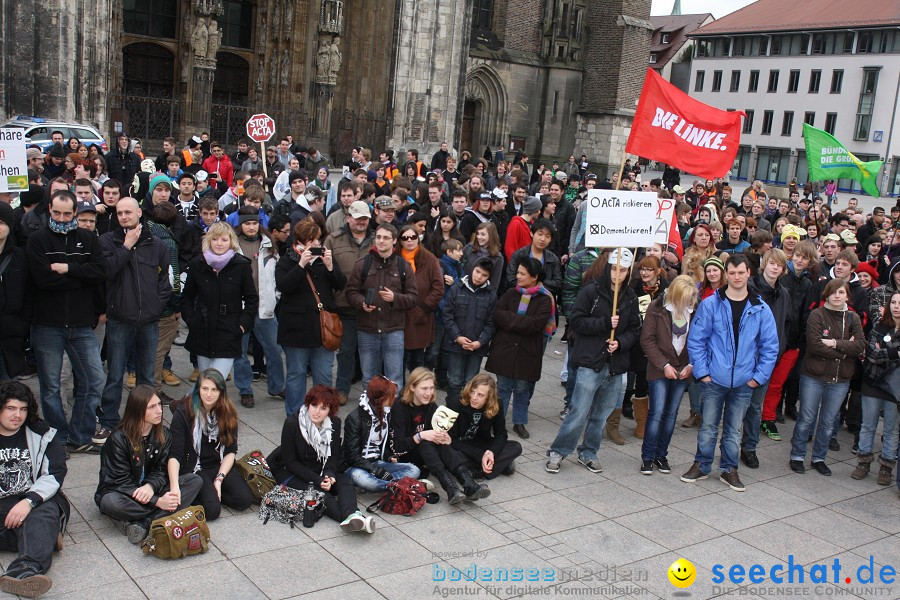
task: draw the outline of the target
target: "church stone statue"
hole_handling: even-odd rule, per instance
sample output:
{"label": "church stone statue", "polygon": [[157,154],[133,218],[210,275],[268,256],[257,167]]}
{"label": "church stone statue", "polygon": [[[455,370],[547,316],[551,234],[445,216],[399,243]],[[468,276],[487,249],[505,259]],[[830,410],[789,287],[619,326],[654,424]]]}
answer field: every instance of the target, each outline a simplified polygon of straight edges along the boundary
{"label": "church stone statue", "polygon": [[218,30],[217,22],[211,19],[208,30],[208,44],[206,53],[207,59],[214,60],[221,43],[222,34],[223,32]]}
{"label": "church stone statue", "polygon": [[195,57],[200,58],[205,58],[207,55],[209,32],[204,18],[199,18],[191,36],[191,44]]}

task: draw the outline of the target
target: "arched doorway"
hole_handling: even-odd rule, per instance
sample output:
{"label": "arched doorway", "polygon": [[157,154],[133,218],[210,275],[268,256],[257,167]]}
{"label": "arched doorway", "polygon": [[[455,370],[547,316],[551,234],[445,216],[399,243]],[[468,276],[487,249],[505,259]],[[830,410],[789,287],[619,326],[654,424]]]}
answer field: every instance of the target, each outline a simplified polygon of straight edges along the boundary
{"label": "arched doorway", "polygon": [[462,144],[462,149],[468,149],[475,156],[480,156],[485,146],[506,145],[509,136],[508,123],[508,101],[505,89],[496,71],[490,66],[482,64],[474,67],[467,76],[466,89],[466,102],[464,106],[463,135],[467,126],[467,114],[468,124],[471,128],[469,148]]}
{"label": "arched doorway", "polygon": [[478,109],[478,101],[466,99],[464,106],[463,119],[461,133],[460,150],[468,150],[471,154],[475,148],[473,145],[474,140],[473,138]]}
{"label": "arched doorway", "polygon": [[216,56],[216,71],[213,86],[210,120],[210,130],[211,138],[229,146],[235,145],[240,138],[245,137],[245,127],[248,116],[249,86],[249,63],[239,55],[229,52],[218,52]]}
{"label": "arched doorway", "polygon": [[174,90],[174,53],[159,44],[141,42],[128,45],[123,48],[123,124],[127,133],[132,137],[137,137],[143,140],[158,140],[173,134],[178,116],[176,103],[173,102]]}

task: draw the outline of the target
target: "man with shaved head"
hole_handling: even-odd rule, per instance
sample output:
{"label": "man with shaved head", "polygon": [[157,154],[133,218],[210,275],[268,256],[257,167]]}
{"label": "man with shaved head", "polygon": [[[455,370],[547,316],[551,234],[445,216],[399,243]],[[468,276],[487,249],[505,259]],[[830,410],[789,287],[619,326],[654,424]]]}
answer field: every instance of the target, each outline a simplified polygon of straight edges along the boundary
{"label": "man with shaved head", "polygon": [[158,321],[172,294],[169,250],[164,242],[152,234],[150,226],[142,222],[142,212],[136,199],[127,197],[119,200],[115,208],[120,228],[100,236],[100,245],[107,262],[106,302],[108,375],[101,399],[100,431],[92,438],[95,444],[102,445],[118,423],[124,375],[129,354],[133,348],[137,384],[154,385],[154,372],[158,334]]}

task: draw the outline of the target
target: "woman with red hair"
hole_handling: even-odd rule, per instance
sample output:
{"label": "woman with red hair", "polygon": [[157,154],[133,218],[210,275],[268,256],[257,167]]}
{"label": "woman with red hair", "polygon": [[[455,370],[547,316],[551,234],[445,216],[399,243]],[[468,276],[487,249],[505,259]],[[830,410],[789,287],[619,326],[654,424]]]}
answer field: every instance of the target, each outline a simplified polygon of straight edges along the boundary
{"label": "woman with red hair", "polygon": [[340,405],[339,394],[334,388],[316,384],[306,395],[303,405],[297,413],[287,417],[282,428],[281,445],[272,452],[267,459],[275,479],[288,487],[305,491],[309,485],[324,492],[325,512],[332,520],[339,521],[342,529],[349,532],[364,531],[372,534],[376,528],[373,517],[363,516],[357,508],[356,489],[351,479],[339,471],[341,464],[341,420],[336,416]]}

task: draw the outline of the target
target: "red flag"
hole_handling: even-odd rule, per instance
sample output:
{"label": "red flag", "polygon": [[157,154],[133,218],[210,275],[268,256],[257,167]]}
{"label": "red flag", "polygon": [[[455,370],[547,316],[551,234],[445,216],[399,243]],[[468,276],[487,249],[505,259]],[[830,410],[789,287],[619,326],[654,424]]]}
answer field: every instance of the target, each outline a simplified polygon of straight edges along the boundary
{"label": "red flag", "polygon": [[739,144],[743,111],[723,111],[697,101],[667,82],[653,69],[649,68],[634,118],[631,132],[626,147],[626,152],[674,166],[687,173],[707,178],[723,177],[732,168]]}
{"label": "red flag", "polygon": [[677,219],[677,215],[673,212],[672,219],[669,230],[668,250],[678,255],[679,260],[683,259],[683,245]]}

